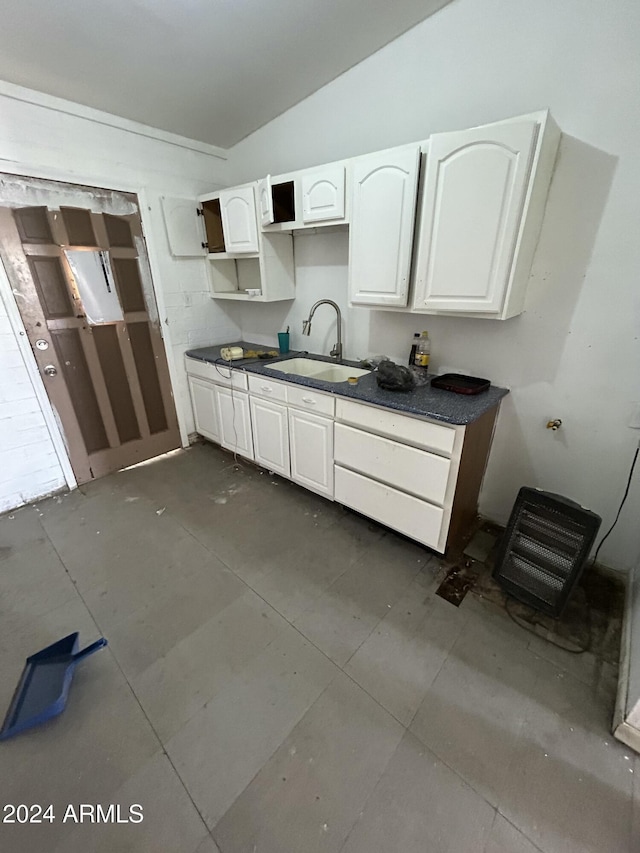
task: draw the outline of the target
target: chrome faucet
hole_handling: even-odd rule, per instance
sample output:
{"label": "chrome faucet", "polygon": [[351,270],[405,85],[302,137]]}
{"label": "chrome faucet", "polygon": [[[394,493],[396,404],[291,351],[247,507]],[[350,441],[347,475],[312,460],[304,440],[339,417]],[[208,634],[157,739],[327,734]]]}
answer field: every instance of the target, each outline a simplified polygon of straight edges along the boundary
{"label": "chrome faucet", "polygon": [[323,299],[316,302],[311,309],[308,318],[303,321],[303,335],[309,336],[311,332],[311,324],[313,316],[317,308],[322,304],[328,304],[335,308],[337,315],[337,341],[329,355],[338,360],[342,360],[342,320],[340,308],[334,301],[327,299]]}

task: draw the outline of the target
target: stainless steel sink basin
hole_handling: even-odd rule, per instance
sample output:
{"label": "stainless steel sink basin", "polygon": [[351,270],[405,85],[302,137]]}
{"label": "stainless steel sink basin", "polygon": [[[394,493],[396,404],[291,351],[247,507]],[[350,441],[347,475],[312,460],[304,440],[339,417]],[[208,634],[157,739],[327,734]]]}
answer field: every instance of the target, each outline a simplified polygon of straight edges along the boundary
{"label": "stainless steel sink basin", "polygon": [[317,379],[322,381],[335,383],[347,381],[348,377],[358,377],[368,374],[369,370],[337,364],[330,363],[301,357],[268,364],[270,369],[289,374]]}

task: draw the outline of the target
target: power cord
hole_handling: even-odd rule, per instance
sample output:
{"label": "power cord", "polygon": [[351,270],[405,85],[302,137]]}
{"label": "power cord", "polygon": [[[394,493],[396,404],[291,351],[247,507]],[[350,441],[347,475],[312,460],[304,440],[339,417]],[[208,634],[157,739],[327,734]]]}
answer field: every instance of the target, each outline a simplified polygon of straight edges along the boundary
{"label": "power cord", "polygon": [[637,445],[629,473],[624,494],[613,523],[598,545],[591,566],[595,565],[599,553],[602,546],[615,527],[618,521],[625,502],[628,496],[634,470],[640,449],[640,440]]}
{"label": "power cord", "polygon": [[572,649],[554,641],[547,635],[543,635],[530,626],[526,621],[519,618],[511,611],[510,606],[512,599],[507,598],[505,605],[506,612],[515,624],[542,640],[555,647],[572,654],[582,654],[590,650],[592,641],[592,628],[591,611],[589,606],[586,607],[588,624],[587,628],[588,632],[588,639],[585,647],[576,649]]}

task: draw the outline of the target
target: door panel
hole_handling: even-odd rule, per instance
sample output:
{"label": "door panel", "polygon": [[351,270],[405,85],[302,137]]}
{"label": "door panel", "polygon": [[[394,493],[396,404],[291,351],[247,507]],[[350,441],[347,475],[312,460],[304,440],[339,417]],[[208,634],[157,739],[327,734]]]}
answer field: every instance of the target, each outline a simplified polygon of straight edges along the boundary
{"label": "door panel", "polygon": [[270,176],[267,177],[258,181],[258,188],[259,210],[260,221],[263,226],[274,223],[274,218],[273,201]]}
{"label": "door panel", "polygon": [[369,305],[407,306],[409,279],[419,170],[420,148],[415,145],[369,155],[356,159],[353,169],[353,199],[349,241],[349,290],[351,303]]}
{"label": "door panel", "polygon": [[220,204],[226,253],[255,253],[259,251],[255,199],[253,186],[220,192]]}
{"label": "door panel", "polygon": [[[87,208],[58,205],[69,185],[41,182],[50,187],[50,207],[0,207],[0,252],[49,398],[60,422],[76,479],[81,483],[180,446],[180,438],[142,231],[138,212],[123,215],[105,212],[111,203],[116,210],[128,209],[138,211],[135,196],[105,191],[94,211],[90,206],[102,191],[73,187],[76,196],[86,192]],[[109,288],[123,320],[90,325],[65,252],[70,246],[81,247],[82,256],[102,259],[113,272],[113,279],[96,264],[96,278],[91,286]]]}
{"label": "door panel", "polygon": [[215,389],[216,401],[216,408],[218,412],[220,429],[220,441],[223,446],[250,459],[254,458],[249,402],[248,394],[216,385]]}
{"label": "door panel", "polygon": [[109,446],[102,416],[80,338],[79,329],[52,330],[51,334],[58,362],[65,378],[71,401],[84,441],[88,453],[103,449]]}
{"label": "door panel", "polygon": [[303,221],[306,223],[318,221],[344,219],[345,211],[345,169],[343,165],[338,167],[325,168],[317,172],[303,175],[302,181],[303,203]]}
{"label": "door panel", "polygon": [[428,308],[440,311],[500,313],[509,282],[538,128],[537,122],[523,121],[487,129],[479,128],[452,133],[437,134],[431,137],[427,167],[416,282],[416,309]]}

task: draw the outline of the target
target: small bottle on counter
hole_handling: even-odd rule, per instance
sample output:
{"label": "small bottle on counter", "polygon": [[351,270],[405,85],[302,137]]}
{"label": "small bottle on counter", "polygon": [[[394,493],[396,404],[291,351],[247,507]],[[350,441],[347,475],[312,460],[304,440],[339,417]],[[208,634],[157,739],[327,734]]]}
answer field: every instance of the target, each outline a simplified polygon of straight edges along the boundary
{"label": "small bottle on counter", "polygon": [[411,344],[410,354],[408,362],[409,366],[415,365],[415,360],[417,349],[418,344],[420,337],[420,333],[414,333],[413,338]]}
{"label": "small bottle on counter", "polygon": [[430,359],[430,340],[427,331],[423,331],[418,340],[414,361],[415,366],[419,367],[427,371],[429,367]]}

